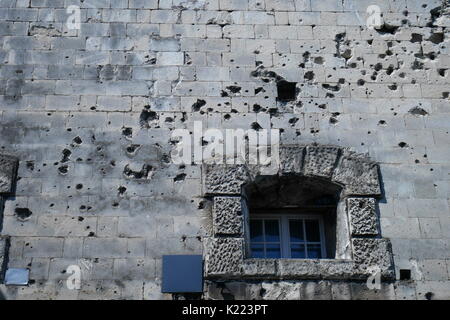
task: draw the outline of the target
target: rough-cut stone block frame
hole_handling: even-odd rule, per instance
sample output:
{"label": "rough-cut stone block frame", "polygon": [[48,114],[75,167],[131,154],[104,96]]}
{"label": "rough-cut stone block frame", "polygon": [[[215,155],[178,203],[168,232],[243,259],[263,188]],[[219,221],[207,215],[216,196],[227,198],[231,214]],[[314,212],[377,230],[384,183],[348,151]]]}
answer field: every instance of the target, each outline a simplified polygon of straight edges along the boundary
{"label": "rough-cut stone block frame", "polygon": [[[375,209],[376,201],[381,195],[381,189],[378,165],[365,155],[352,152],[348,149],[335,146],[324,146],[310,145],[306,146],[290,145],[280,147],[280,161],[272,172],[278,175],[294,174],[325,179],[342,187],[340,204],[344,204],[345,212],[350,223],[349,238],[351,246],[351,258],[347,259],[254,259],[246,258],[248,248],[245,244],[245,236],[248,232],[248,225],[242,217],[246,209],[246,200],[241,188],[259,175],[267,175],[268,169],[257,166],[217,166],[209,165],[204,168],[204,194],[213,199],[213,236],[205,241],[205,277],[212,280],[255,279],[309,279],[364,280],[376,270],[381,271],[382,280],[391,280],[395,278],[390,240],[380,237],[378,216]],[[225,220],[218,219],[218,211]],[[239,215],[232,218],[235,212]],[[219,224],[226,223],[225,227]]]}
{"label": "rough-cut stone block frame", "polygon": [[[13,156],[2,154],[0,154],[0,233],[3,219],[4,201],[6,197],[12,193],[14,189],[14,185],[16,178],[18,166],[18,159]],[[7,254],[9,239],[10,238],[6,237],[0,236],[0,283],[3,279],[6,266]]]}

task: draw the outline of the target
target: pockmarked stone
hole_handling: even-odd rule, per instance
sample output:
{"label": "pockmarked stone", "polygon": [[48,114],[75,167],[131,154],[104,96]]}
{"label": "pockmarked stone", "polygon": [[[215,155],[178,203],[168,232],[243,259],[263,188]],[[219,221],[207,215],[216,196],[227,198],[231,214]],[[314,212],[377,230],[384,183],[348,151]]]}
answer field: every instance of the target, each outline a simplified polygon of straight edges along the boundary
{"label": "pockmarked stone", "polygon": [[232,276],[236,274],[240,274],[243,260],[243,252],[244,238],[209,238],[205,243],[206,247],[205,249],[207,253],[205,260],[205,268],[207,276],[213,276],[217,275],[226,276]]}
{"label": "pockmarked stone", "polygon": [[240,165],[231,167],[215,165],[211,165],[206,167],[206,175],[205,180],[206,194],[221,194],[225,195],[240,194],[242,185],[248,181],[250,177],[248,169],[244,166]]}
{"label": "pockmarked stone", "polygon": [[374,236],[378,234],[378,229],[375,202],[375,198],[347,198],[347,210],[350,218],[352,235],[357,236],[371,235]]}
{"label": "pockmarked stone", "polygon": [[392,254],[392,249],[390,241],[387,239],[357,238],[352,240],[354,260],[358,271],[366,275],[370,275],[379,271],[384,278],[391,279],[395,276]]}
{"label": "pockmarked stone", "polygon": [[370,161],[366,156],[359,154],[354,154],[348,153],[342,157],[333,173],[332,180],[345,186],[344,192],[348,195],[381,195],[381,191],[378,172],[378,167],[377,163]]}
{"label": "pockmarked stone", "polygon": [[340,149],[338,147],[330,146],[309,146],[306,148],[305,167],[305,174],[308,175],[330,178],[332,174],[339,154]]}
{"label": "pockmarked stone", "polygon": [[284,146],[280,148],[280,170],[282,174],[293,173],[301,173],[304,156],[304,147],[292,146]]}
{"label": "pockmarked stone", "polygon": [[230,235],[241,235],[243,231],[243,217],[240,197],[214,197],[213,213],[214,225],[214,230],[215,234]]}
{"label": "pockmarked stone", "polygon": [[17,170],[17,166],[18,162],[17,158],[8,155],[4,155],[0,154],[0,193],[8,193],[12,192],[12,190]]}

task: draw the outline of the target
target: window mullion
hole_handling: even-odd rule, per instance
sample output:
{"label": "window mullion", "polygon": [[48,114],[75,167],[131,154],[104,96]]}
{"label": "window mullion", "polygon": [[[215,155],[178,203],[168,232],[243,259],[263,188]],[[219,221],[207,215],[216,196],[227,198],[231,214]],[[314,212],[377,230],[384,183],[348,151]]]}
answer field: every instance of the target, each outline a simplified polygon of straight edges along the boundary
{"label": "window mullion", "polygon": [[307,247],[307,239],[306,228],[305,223],[306,225],[306,219],[302,219],[301,221],[302,221],[303,230],[304,240],[304,248],[305,258],[308,258]]}

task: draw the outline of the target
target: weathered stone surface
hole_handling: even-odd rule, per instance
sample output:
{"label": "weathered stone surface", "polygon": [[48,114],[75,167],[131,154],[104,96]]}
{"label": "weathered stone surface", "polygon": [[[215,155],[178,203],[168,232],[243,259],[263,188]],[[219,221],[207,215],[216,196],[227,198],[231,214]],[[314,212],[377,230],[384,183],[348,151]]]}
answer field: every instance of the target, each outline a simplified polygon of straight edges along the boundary
{"label": "weathered stone surface", "polygon": [[246,167],[240,165],[238,166],[228,167],[216,165],[217,166],[206,166],[205,189],[206,187],[205,194],[214,194],[233,195],[240,194],[242,185],[249,180],[249,173]]}
{"label": "weathered stone surface", "polygon": [[217,235],[241,235],[243,231],[243,217],[241,205],[242,200],[241,197],[214,197],[213,209],[213,213],[214,233]]}
{"label": "weathered stone surface", "polygon": [[282,174],[293,173],[301,173],[304,156],[304,147],[294,146],[284,146],[280,148],[280,170]]}
{"label": "weathered stone surface", "polygon": [[6,266],[5,264],[7,255],[7,253],[9,238],[5,237],[0,237],[0,282],[4,281],[3,280],[5,270]]}
{"label": "weathered stone surface", "polygon": [[302,283],[300,293],[300,300],[331,300],[332,298],[331,283],[328,281],[310,281]]}
{"label": "weathered stone surface", "polygon": [[365,155],[351,154],[347,153],[341,158],[333,175],[332,180],[345,186],[344,192],[348,195],[380,195],[381,193],[380,183],[378,173],[378,165],[374,162],[370,161]]}
{"label": "weathered stone surface", "polygon": [[251,277],[253,276],[258,277],[272,277],[276,276],[277,266],[277,260],[273,259],[245,259],[243,262],[242,269],[243,275]]}
{"label": "weathered stone surface", "polygon": [[338,147],[328,146],[307,146],[306,149],[306,154],[304,167],[305,167],[304,171],[305,175],[309,175],[329,178],[332,174],[339,154],[340,149]]}
{"label": "weathered stone surface", "polygon": [[0,154],[0,193],[10,193],[12,190],[15,177],[17,171],[17,167],[18,161],[15,157],[7,155]]}
{"label": "weathered stone surface", "polygon": [[355,238],[357,239],[352,239],[354,260],[358,271],[363,274],[370,275],[375,268],[380,270],[382,277],[388,279],[393,279],[395,275],[394,267],[393,263],[392,250],[390,242],[388,239]]}
{"label": "weathered stone surface", "polygon": [[378,235],[378,228],[376,210],[376,203],[374,198],[347,198],[347,209],[349,216],[351,225],[351,229],[352,235],[356,236],[371,235]]}
{"label": "weathered stone surface", "polygon": [[302,285],[301,283],[290,282],[284,281],[279,282],[263,282],[262,285],[263,293],[262,298],[265,300],[300,300],[300,289]]}
{"label": "weathered stone surface", "polygon": [[207,276],[231,276],[238,274],[240,274],[243,260],[243,251],[244,239],[240,238],[208,238],[205,242],[205,249],[206,253],[205,258],[205,271]]}

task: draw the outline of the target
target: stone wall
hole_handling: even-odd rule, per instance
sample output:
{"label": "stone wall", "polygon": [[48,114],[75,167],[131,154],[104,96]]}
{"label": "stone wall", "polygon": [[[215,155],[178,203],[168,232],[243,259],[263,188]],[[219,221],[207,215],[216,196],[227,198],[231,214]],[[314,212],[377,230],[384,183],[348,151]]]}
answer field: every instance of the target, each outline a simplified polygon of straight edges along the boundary
{"label": "stone wall", "polygon": [[[449,1],[431,0],[105,0],[0,0],[0,154],[19,159],[16,184],[5,192],[1,183],[4,176],[0,167],[0,196],[4,201],[0,246],[1,263],[7,257],[7,268],[30,268],[30,286],[22,287],[0,286],[1,293],[9,299],[171,299],[170,295],[160,293],[162,254],[203,254],[204,240],[213,234],[213,206],[205,196],[202,165],[174,165],[169,156],[174,144],[170,136],[175,128],[193,128],[194,121],[201,121],[204,128],[281,129],[281,143],[292,145],[335,145],[369,155],[380,167],[382,196],[377,207],[382,237],[391,241],[397,281],[383,283],[380,290],[368,290],[365,283],[325,280],[293,281],[207,281],[204,298],[326,299],[450,299],[450,103]],[[281,81],[297,82],[297,98],[287,103],[277,100],[277,84]],[[69,291],[66,284],[68,266],[81,265],[82,289]],[[372,30],[366,27],[369,5],[379,6],[383,24]],[[71,5],[80,6],[81,29],[69,27],[67,9]],[[411,270],[411,281],[400,280],[400,269]]]}

